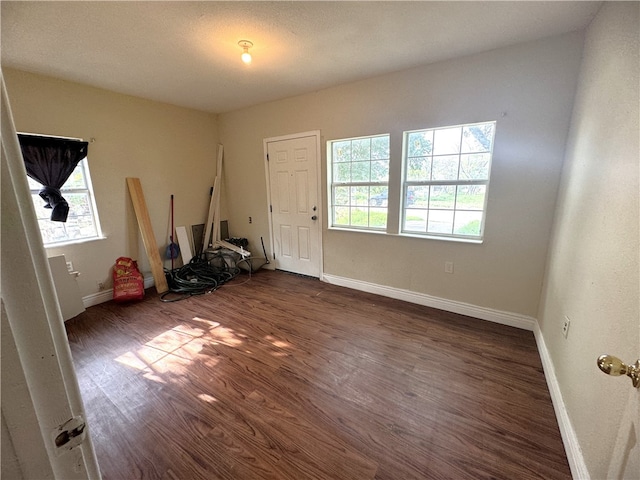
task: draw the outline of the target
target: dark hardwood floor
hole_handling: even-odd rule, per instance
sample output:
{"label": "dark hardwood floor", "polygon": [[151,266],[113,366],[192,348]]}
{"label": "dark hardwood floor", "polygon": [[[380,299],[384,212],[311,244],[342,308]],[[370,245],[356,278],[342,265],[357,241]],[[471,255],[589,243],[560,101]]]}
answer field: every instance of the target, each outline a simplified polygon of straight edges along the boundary
{"label": "dark hardwood floor", "polygon": [[322,283],[316,280],[264,269],[249,279],[245,273],[212,294],[164,304],[151,289],[140,303],[120,305],[111,302],[96,306],[66,323],[72,353],[101,470],[105,479],[451,479],[567,479],[571,476],[532,332],[525,331]]}

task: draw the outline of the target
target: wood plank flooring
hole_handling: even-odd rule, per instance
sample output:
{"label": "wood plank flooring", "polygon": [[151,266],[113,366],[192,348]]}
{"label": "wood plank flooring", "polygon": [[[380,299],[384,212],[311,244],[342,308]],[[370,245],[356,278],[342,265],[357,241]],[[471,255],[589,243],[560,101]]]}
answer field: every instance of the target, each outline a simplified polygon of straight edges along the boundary
{"label": "wood plank flooring", "polygon": [[65,324],[101,470],[105,479],[338,479],[570,479],[570,473],[532,332],[522,330],[334,286],[312,279],[263,269],[249,278],[245,273],[212,294],[164,304],[153,290],[139,303],[120,305],[111,302],[95,306]]}

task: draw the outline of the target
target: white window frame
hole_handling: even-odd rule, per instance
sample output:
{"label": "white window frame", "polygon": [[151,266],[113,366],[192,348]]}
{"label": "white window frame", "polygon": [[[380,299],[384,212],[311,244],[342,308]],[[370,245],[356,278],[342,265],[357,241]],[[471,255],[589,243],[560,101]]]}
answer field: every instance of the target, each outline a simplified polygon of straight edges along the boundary
{"label": "white window frame", "polygon": [[[365,163],[361,160],[357,161],[353,160],[346,162],[334,162],[334,145],[347,142],[356,142],[366,140],[372,141],[378,138],[386,138],[389,145],[391,140],[389,133],[331,140],[327,142],[328,176],[328,196],[329,218],[328,225],[330,229],[382,232],[386,232],[388,219],[388,202],[390,155],[390,148],[386,158],[374,158],[369,156],[369,170],[371,175],[371,162],[382,160],[388,163],[386,181],[373,181],[370,177],[369,181],[336,181],[334,173],[337,164],[344,164]],[[366,203],[352,203],[352,191],[349,192],[349,204],[336,204],[336,192],[338,188],[360,189],[360,197],[367,188]],[[349,223],[336,223],[336,208],[349,208]],[[352,214],[366,210],[367,225],[353,223]],[[386,218],[385,225],[371,225],[371,213],[383,213]],[[376,190],[386,189],[387,193],[386,201],[381,194],[375,194]],[[374,197],[380,197],[377,201]],[[372,187],[374,192],[372,196]]]}
{"label": "white window frame", "polygon": [[42,208],[45,202],[38,194],[42,187],[38,182],[28,177],[28,181],[34,204],[38,225],[40,229],[44,247],[51,248],[77,243],[100,239],[104,238],[102,233],[89,170],[87,156],[79,162],[67,181],[68,183],[72,178],[79,168],[84,178],[85,187],[81,188],[63,186],[61,189],[62,195],[66,197],[67,194],[82,194],[87,195],[88,199],[89,215],[91,216],[95,229],[95,233],[80,236],[68,237],[55,241],[46,241],[44,233],[42,229],[44,225],[48,225],[66,230],[69,221],[78,217],[74,210],[73,205],[69,205],[70,209],[66,223],[60,222],[52,222],[49,218],[52,210]]}
{"label": "white window frame", "polygon": [[[464,241],[479,243],[483,242],[487,208],[487,203],[493,155],[493,148],[495,141],[496,121],[491,121],[438,127],[407,131],[403,132],[402,175],[402,189],[401,222],[400,229],[401,235],[447,240]],[[460,128],[461,132],[460,148],[457,152],[449,155],[434,155],[434,150],[428,155],[409,157],[408,137],[412,134],[426,132],[434,132],[455,128]],[[442,180],[407,180],[409,158],[431,157],[431,161],[437,156],[455,156],[458,155],[458,170],[456,179]],[[454,188],[454,201],[453,208],[432,208],[429,197],[424,205],[409,205],[407,193],[413,187],[428,187],[429,193],[433,187],[440,188]],[[462,150],[462,136],[465,128],[470,126],[493,124],[493,135],[490,150],[467,152]],[[469,179],[460,179],[461,156],[467,154],[488,155],[487,178]],[[470,187],[472,186],[484,186],[484,196],[482,209],[470,209],[458,208],[457,201],[457,192],[459,187]],[[456,214],[466,212],[474,213],[481,212],[478,234],[469,234],[455,233]],[[451,233],[429,230],[430,215],[436,212],[453,212]],[[407,228],[407,211],[412,209],[425,211],[427,216],[424,231]],[[432,177],[432,166],[430,170]]]}

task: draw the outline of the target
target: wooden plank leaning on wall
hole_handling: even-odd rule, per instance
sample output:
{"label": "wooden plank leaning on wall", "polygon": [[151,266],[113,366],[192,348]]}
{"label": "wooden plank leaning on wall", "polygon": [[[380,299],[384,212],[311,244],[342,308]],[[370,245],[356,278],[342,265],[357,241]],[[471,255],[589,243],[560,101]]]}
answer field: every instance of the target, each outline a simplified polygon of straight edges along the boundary
{"label": "wooden plank leaning on wall", "polygon": [[142,236],[144,246],[150,262],[151,269],[157,292],[161,294],[169,290],[158,248],[153,231],[144,196],[139,178],[134,178],[130,177],[126,179],[140,231]]}

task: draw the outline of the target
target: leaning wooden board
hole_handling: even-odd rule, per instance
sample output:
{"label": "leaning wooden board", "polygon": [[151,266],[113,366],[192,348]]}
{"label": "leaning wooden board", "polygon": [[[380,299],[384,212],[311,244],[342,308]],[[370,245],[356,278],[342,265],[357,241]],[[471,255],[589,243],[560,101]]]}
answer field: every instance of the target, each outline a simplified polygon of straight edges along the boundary
{"label": "leaning wooden board", "polygon": [[132,178],[130,177],[126,179],[140,231],[142,236],[144,246],[150,262],[151,269],[155,284],[156,289],[158,293],[163,293],[169,290],[158,248],[153,231],[144,196],[139,178]]}

